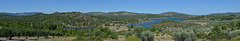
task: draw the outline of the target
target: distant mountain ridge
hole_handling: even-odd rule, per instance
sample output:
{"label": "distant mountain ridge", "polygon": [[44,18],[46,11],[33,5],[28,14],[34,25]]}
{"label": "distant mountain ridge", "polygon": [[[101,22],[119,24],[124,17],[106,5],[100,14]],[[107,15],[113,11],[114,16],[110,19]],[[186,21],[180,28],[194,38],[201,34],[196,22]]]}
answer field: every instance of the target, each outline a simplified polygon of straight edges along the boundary
{"label": "distant mountain ridge", "polygon": [[174,17],[172,16],[177,17],[181,17],[192,16],[184,13],[172,12],[166,12],[164,13],[160,13],[159,15],[163,16]]}
{"label": "distant mountain ridge", "polygon": [[138,16],[144,17],[153,18],[166,17],[186,17],[191,16],[193,15],[189,15],[184,13],[172,12],[167,12],[158,14],[144,13],[137,13],[124,11],[121,11],[117,12],[106,12],[108,13],[100,12],[89,12],[84,14],[86,14],[96,16],[111,16],[115,17],[120,16],[131,16],[140,17]]}
{"label": "distant mountain ridge", "polygon": [[124,11],[120,11],[118,12],[110,12],[106,13],[102,12],[91,12],[85,13],[85,14],[97,16],[118,16],[121,15],[119,16],[124,15],[136,15],[140,13],[136,13]]}
{"label": "distant mountain ridge", "polygon": [[191,20],[222,20],[220,21],[225,20],[231,20],[240,19],[240,12],[229,12],[225,13],[212,13],[207,15],[203,15],[190,17],[186,17],[186,19]]}
{"label": "distant mountain ridge", "polygon": [[240,15],[240,12],[229,12],[225,13],[212,13],[208,15],[231,15],[235,14],[236,15]]}
{"label": "distant mountain ridge", "polygon": [[41,13],[39,12],[26,12],[16,13],[12,13],[4,12],[0,12],[0,14],[6,14],[16,16],[23,16],[30,15],[34,15],[38,13]]}

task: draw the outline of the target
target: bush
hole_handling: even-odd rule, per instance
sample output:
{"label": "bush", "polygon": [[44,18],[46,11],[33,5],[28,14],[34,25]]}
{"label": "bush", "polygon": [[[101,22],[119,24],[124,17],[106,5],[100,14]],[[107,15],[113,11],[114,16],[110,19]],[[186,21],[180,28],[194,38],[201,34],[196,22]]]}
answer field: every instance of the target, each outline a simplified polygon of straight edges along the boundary
{"label": "bush", "polygon": [[138,37],[140,37],[141,32],[145,30],[142,30],[145,28],[139,27],[135,27],[134,30],[134,34]]}
{"label": "bush", "polygon": [[226,36],[222,31],[220,27],[221,26],[216,25],[216,26],[213,27],[215,28],[212,28],[210,33],[209,33],[207,37],[208,39],[213,40],[219,39],[226,38]]}
{"label": "bush", "polygon": [[133,36],[128,36],[130,37],[127,37],[125,41],[143,41],[137,37]]}
{"label": "bush", "polygon": [[231,39],[230,41],[239,41],[240,40],[240,36],[238,36],[236,37]]}
{"label": "bush", "polygon": [[133,32],[132,31],[129,31],[125,32],[125,37],[132,36]]}
{"label": "bush", "polygon": [[235,37],[240,36],[240,30],[235,30],[237,31],[232,31],[227,34],[227,39],[231,39]]}
{"label": "bush", "polygon": [[206,38],[206,35],[208,34],[203,33],[199,33],[195,35],[199,38]]}
{"label": "bush", "polygon": [[114,39],[118,39],[118,33],[114,33],[110,35],[110,38]]}
{"label": "bush", "polygon": [[154,41],[154,33],[148,30],[149,31],[145,31],[141,32],[140,37],[141,40],[142,38],[142,41]]}
{"label": "bush", "polygon": [[173,39],[176,41],[196,41],[197,39],[196,34],[192,31],[189,32],[185,31],[181,31],[179,32],[175,32],[173,36]]}

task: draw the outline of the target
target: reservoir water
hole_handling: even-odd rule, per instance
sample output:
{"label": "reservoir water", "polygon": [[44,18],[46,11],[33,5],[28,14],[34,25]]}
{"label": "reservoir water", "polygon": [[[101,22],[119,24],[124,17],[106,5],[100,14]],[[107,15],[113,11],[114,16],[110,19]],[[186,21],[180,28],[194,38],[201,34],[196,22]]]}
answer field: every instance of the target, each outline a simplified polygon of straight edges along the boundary
{"label": "reservoir water", "polygon": [[[163,19],[147,19],[150,21],[145,22],[141,22],[135,23],[132,25],[137,26],[142,26],[143,28],[147,27],[151,27],[153,23],[154,24],[159,23],[164,20],[169,20],[182,21],[186,20],[187,19],[177,18],[165,18]],[[127,24],[126,26],[130,26],[132,24]]]}

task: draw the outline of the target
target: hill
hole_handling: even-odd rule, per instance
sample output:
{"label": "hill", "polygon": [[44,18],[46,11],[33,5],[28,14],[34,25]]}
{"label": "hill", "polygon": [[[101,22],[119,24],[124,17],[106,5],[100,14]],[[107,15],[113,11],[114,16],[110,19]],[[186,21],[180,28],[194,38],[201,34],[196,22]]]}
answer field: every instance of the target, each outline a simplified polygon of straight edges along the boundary
{"label": "hill", "polygon": [[170,18],[175,17],[188,17],[193,15],[190,15],[182,13],[172,12],[168,12],[157,14],[143,13],[137,13],[124,11],[120,11],[118,12],[110,12],[106,13],[102,12],[89,12],[84,14],[86,14],[96,16],[101,16],[114,17],[131,17],[143,19],[148,18],[167,18],[172,17]]}
{"label": "hill", "polygon": [[229,12],[225,13],[212,13],[208,15],[240,15],[240,12]]}
{"label": "hill", "polygon": [[[106,24],[123,24],[134,23],[142,21],[146,21],[147,18],[158,18],[175,17],[181,17],[190,16],[192,15],[188,15],[183,13],[171,12],[169,12],[158,14],[139,13],[128,12],[124,11],[121,11],[117,12],[110,12],[106,13],[102,12],[91,12],[87,13],[75,12],[55,12],[51,14],[35,13],[34,15],[32,11],[32,13],[18,13],[14,15],[10,15],[13,13],[10,13],[0,14],[1,18],[0,16],[0,21],[3,22],[15,22],[31,24],[40,26],[43,25],[49,24],[58,26],[63,25],[65,27],[85,27],[98,26]],[[30,15],[28,16],[18,16],[20,15]]]}
{"label": "hill", "polygon": [[24,16],[11,16],[3,14],[1,15],[5,17],[0,17],[0,21],[5,22],[18,22],[23,23],[21,22],[26,23],[30,23],[35,25],[48,24],[59,25],[63,25],[67,27],[78,27],[89,26],[94,25],[105,22],[102,20],[108,21],[104,19],[97,19],[100,17],[96,18],[96,16],[91,16],[83,14],[79,12],[63,12],[65,13],[61,13],[45,14],[40,15]]}
{"label": "hill", "polygon": [[193,20],[229,20],[240,19],[240,13],[238,12],[230,12],[226,13],[214,13],[206,15],[202,15],[190,17],[185,17],[186,19]]}
{"label": "hill", "polygon": [[33,15],[41,12],[28,12],[16,13],[12,13],[4,12],[0,12],[0,14],[6,14],[16,16],[20,16]]}
{"label": "hill", "polygon": [[175,12],[166,12],[164,13],[159,14],[159,15],[167,17],[185,17],[192,16],[187,14]]}

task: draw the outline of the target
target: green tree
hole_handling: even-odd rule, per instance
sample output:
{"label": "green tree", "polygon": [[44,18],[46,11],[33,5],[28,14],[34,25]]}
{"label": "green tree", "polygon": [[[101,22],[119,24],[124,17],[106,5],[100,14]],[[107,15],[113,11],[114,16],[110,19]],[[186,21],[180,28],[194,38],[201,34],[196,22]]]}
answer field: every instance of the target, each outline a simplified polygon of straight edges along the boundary
{"label": "green tree", "polygon": [[154,41],[154,33],[148,30],[149,31],[145,31],[141,32],[140,39],[141,37],[142,41]]}
{"label": "green tree", "polygon": [[185,31],[178,31],[180,32],[175,32],[173,35],[173,39],[176,41],[196,41],[197,39],[196,34],[192,31],[189,32]]}
{"label": "green tree", "polygon": [[209,39],[214,40],[222,38],[225,38],[225,34],[221,31],[221,29],[219,25],[215,25],[214,28],[211,29],[211,31],[207,37]]}
{"label": "green tree", "polygon": [[138,37],[140,37],[142,31],[144,31],[142,27],[135,27],[134,30],[134,34]]}
{"label": "green tree", "polygon": [[132,36],[133,34],[133,32],[131,31],[127,31],[126,33],[125,31],[125,35],[126,39],[128,36]]}
{"label": "green tree", "polygon": [[227,34],[227,39],[231,39],[236,37],[239,36],[240,36],[240,30],[234,30],[236,31],[232,31]]}

